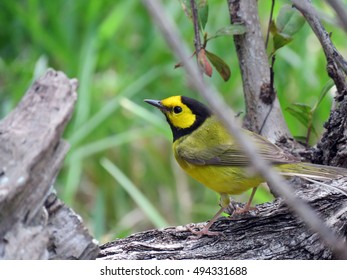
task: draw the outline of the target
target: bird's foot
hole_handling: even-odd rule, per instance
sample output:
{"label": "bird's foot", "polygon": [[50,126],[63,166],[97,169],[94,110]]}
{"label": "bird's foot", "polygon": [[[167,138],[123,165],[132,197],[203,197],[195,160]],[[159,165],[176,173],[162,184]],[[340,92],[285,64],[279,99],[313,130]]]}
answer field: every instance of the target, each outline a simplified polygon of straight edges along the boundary
{"label": "bird's foot", "polygon": [[205,226],[204,228],[200,230],[196,230],[191,227],[192,226],[186,225],[186,228],[194,235],[189,237],[189,239],[198,239],[202,237],[203,236],[220,236],[220,235],[224,236],[226,235],[222,232],[215,231],[211,231],[210,232],[209,227]]}
{"label": "bird's foot", "polygon": [[233,215],[240,215],[251,212],[251,211],[255,211],[257,215],[259,213],[259,209],[256,207],[252,207],[247,205],[244,207],[236,207],[236,208],[233,213]]}

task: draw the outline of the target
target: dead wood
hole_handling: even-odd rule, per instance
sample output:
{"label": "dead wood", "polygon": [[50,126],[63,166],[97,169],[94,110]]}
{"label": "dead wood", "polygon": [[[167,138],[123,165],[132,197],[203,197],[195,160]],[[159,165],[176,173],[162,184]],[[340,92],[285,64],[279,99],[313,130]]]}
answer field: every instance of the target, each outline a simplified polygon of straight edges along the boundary
{"label": "dead wood", "polygon": [[45,75],[33,83],[16,108],[4,119],[0,123],[0,259],[66,259],[95,258],[98,251],[97,246],[77,215],[56,198],[53,187],[54,181],[59,171],[68,148],[68,143],[61,139],[63,131],[71,116],[77,96],[76,91],[78,85],[75,79],[70,80],[61,72],[48,70]]}
{"label": "dead wood", "polygon": [[[307,229],[303,223],[290,212],[281,197],[272,203],[268,203],[258,206],[259,212],[255,215],[240,216],[232,219],[222,217],[213,225],[212,230],[223,232],[224,235],[213,237],[203,237],[197,240],[189,239],[193,235],[183,226],[173,227],[162,229],[155,229],[134,234],[124,239],[117,239],[102,246],[98,259],[212,259],[335,259],[334,255],[321,241],[318,235]],[[301,198],[306,200],[319,214],[329,227],[341,236],[347,237],[347,199],[345,195],[325,189],[321,186],[314,184],[306,185],[296,179],[294,185],[300,186],[295,193]],[[347,189],[347,182],[343,180],[338,180],[330,183]],[[201,228],[204,224],[195,225]]]}

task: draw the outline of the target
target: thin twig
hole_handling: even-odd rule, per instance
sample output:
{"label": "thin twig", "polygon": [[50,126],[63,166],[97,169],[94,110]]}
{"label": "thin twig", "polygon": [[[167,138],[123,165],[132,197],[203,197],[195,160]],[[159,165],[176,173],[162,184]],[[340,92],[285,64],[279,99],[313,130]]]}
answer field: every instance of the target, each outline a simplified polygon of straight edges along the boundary
{"label": "thin twig", "polygon": [[347,31],[347,10],[346,5],[344,5],[341,1],[337,0],[326,0],[326,1],[335,11],[339,19],[341,24],[345,31],[346,33]]}
{"label": "thin twig", "polygon": [[[321,44],[326,56],[328,62],[333,60],[344,72],[346,76],[347,73],[347,62],[341,54],[337,50],[332,42],[329,34],[324,28],[321,23],[316,11],[308,0],[291,0],[295,6],[303,15],[309,24],[316,35]],[[344,77],[338,77],[339,81],[344,81]],[[344,88],[347,89],[346,82],[344,82]],[[338,85],[339,84],[335,83],[338,89]],[[331,78],[335,81],[334,77]]]}
{"label": "thin twig", "polygon": [[195,0],[190,0],[191,9],[192,11],[192,15],[194,30],[194,43],[196,54],[198,55],[202,47],[201,43],[200,32],[199,23],[197,6],[196,5]]}
{"label": "thin twig", "polygon": [[270,33],[270,29],[272,21],[274,9],[275,4],[275,0],[272,0],[271,8],[270,13],[268,25],[267,34],[266,33],[265,47],[267,50],[269,38]]}
{"label": "thin twig", "polygon": [[[220,119],[226,128],[233,136],[245,153],[250,159],[254,167],[266,180],[274,189],[278,193],[285,199],[287,204],[292,208],[313,231],[318,233],[323,240],[339,258],[347,259],[347,250],[346,243],[332,232],[309,206],[304,202],[293,195],[292,187],[276,172],[269,165],[259,154],[255,146],[249,138],[241,132],[241,129],[237,121],[233,121],[235,114],[225,103],[218,92],[210,85],[205,83],[201,76],[197,67],[192,61],[187,61],[184,68],[191,83],[200,94],[207,101],[214,112]],[[159,27],[168,44],[179,59],[184,60],[188,55],[187,47],[180,35],[176,26],[169,15],[165,11],[160,1],[156,0],[143,0],[144,3]]]}

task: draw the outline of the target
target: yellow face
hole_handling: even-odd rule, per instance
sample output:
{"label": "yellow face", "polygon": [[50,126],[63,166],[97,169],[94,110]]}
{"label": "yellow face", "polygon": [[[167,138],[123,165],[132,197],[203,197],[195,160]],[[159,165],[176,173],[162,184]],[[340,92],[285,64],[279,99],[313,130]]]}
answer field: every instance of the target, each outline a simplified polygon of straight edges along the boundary
{"label": "yellow face", "polygon": [[194,114],[193,113],[189,107],[183,103],[182,104],[181,96],[174,96],[161,100],[161,104],[167,109],[164,112],[168,119],[170,123],[174,126],[179,129],[182,129],[191,127],[194,123],[196,119],[196,115]]}

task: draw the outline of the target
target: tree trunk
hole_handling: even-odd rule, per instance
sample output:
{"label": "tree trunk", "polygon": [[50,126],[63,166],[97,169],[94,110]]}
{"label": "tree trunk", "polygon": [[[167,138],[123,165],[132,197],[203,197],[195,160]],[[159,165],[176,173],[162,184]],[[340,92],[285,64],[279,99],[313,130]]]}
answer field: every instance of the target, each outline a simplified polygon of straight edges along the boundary
{"label": "tree trunk", "polygon": [[253,0],[228,0],[228,4],[231,22],[233,24],[244,24],[247,29],[246,33],[242,35],[234,35],[234,41],[239,62],[241,73],[246,106],[246,114],[244,124],[246,128],[255,132],[263,135],[274,143],[280,138],[289,136],[289,132],[282,113],[274,86],[263,37],[261,31],[257,5],[259,1]]}
{"label": "tree trunk", "polygon": [[[193,235],[183,226],[151,230],[134,234],[126,238],[116,240],[101,246],[101,250],[98,259],[123,259],[183,259],[332,259],[337,258],[331,252],[320,240],[316,233],[310,232],[300,220],[293,216],[286,206],[283,200],[279,198],[272,203],[261,204],[257,207],[259,211],[256,215],[240,216],[230,219],[224,217],[219,219],[210,230],[222,232],[223,235],[211,237],[206,236],[196,240],[189,238]],[[292,180],[297,187],[296,193],[299,197],[307,201],[336,233],[347,238],[347,216],[346,195],[330,191],[317,184],[304,185],[300,180]],[[331,184],[347,190],[347,180],[335,180]],[[197,224],[196,227],[202,228],[203,224]]]}
{"label": "tree trunk", "polygon": [[53,187],[54,182],[68,148],[68,144],[61,138],[63,131],[71,116],[77,96],[77,81],[68,79],[63,73],[49,70],[33,84],[13,112],[0,122],[0,259],[94,259],[98,252],[98,246],[83,225],[79,216],[57,199]]}

